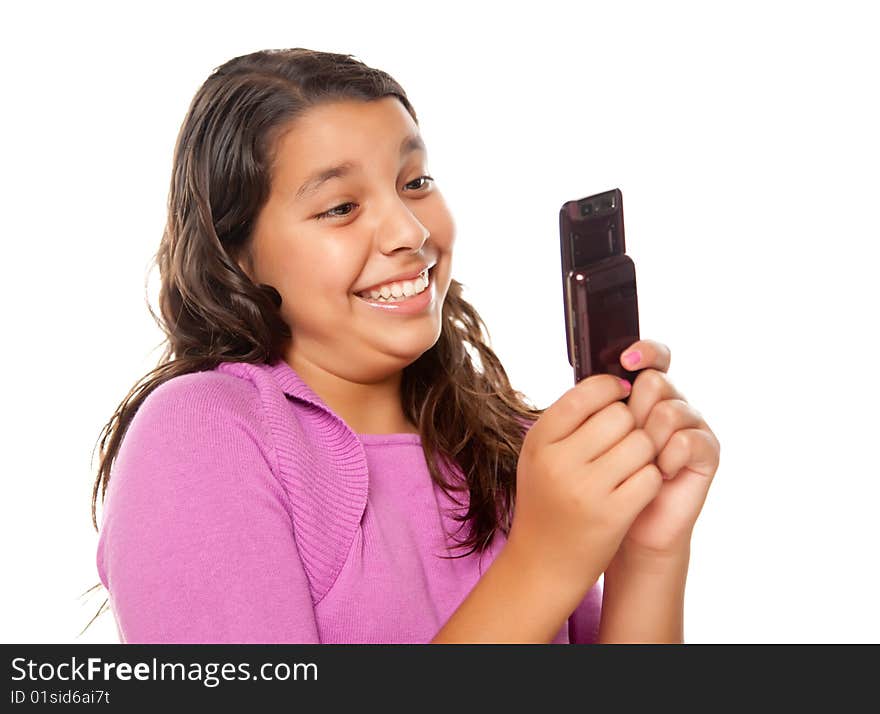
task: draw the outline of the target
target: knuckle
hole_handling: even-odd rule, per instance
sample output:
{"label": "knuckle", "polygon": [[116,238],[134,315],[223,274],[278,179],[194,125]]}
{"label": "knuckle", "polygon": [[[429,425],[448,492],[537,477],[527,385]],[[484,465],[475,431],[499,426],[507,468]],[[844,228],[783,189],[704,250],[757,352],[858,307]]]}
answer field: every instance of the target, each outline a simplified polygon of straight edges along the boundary
{"label": "knuckle", "polygon": [[630,408],[621,401],[616,401],[607,407],[611,414],[615,422],[626,425],[626,431],[632,431],[636,423],[635,417]]}
{"label": "knuckle", "polygon": [[651,463],[646,465],[638,471],[635,477],[638,487],[639,499],[643,499],[643,501],[650,501],[659,491],[662,486],[663,482],[662,474],[659,469],[655,464]]}
{"label": "knuckle", "polygon": [[566,418],[575,416],[585,412],[587,401],[586,395],[581,390],[571,389],[568,394],[562,405]]}
{"label": "knuckle", "polygon": [[679,412],[683,403],[682,400],[673,399],[659,401],[652,411],[652,416],[663,426],[670,426],[676,423],[678,419]]}
{"label": "knuckle", "polygon": [[661,391],[665,383],[665,377],[660,371],[648,368],[639,373],[633,385],[633,390],[637,381],[640,385],[640,390],[643,391],[647,390],[656,393]]}
{"label": "knuckle", "polygon": [[633,431],[637,440],[636,443],[636,448],[638,448],[643,455],[643,458],[654,458],[657,453],[657,447],[653,440],[645,429],[641,428]]}
{"label": "knuckle", "polygon": [[664,480],[661,471],[653,462],[646,467],[646,478],[654,493],[658,492],[662,485]]}
{"label": "knuckle", "polygon": [[669,440],[670,442],[674,442],[674,445],[688,452],[692,451],[695,444],[694,434],[692,432],[684,430],[678,430],[673,433]]}

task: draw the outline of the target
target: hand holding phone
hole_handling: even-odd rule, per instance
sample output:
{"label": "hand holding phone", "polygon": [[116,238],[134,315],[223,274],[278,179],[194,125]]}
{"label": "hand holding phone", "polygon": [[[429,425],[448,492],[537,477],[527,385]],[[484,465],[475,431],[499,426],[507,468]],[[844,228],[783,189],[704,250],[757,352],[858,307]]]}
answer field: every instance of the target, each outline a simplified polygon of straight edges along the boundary
{"label": "hand holding phone", "polygon": [[522,562],[531,562],[530,571],[539,572],[563,590],[570,589],[578,594],[573,598],[576,602],[606,569],[636,517],[656,495],[662,479],[655,463],[658,448],[642,429],[636,428],[632,414],[621,402],[629,392],[616,377],[602,374],[585,380],[566,391],[562,397],[548,407],[526,435],[517,465],[515,512],[507,544]]}

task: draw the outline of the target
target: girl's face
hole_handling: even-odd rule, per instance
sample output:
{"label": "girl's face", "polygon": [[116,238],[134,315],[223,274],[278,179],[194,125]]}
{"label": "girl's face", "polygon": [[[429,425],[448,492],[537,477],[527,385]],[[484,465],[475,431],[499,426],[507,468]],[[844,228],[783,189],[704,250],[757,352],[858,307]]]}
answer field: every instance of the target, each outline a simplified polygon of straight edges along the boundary
{"label": "girl's face", "polygon": [[[371,102],[339,101],[312,108],[279,140],[268,201],[255,222],[250,264],[241,264],[255,282],[274,286],[283,298],[281,313],[294,334],[285,358],[295,369],[327,371],[346,380],[369,384],[389,377],[414,361],[436,343],[441,331],[441,312],[450,281],[455,225],[439,188],[429,177],[426,150],[422,148],[417,125],[397,98],[387,97]],[[424,309],[410,314],[372,307],[355,294],[401,275],[413,274],[430,265],[428,291],[433,297]],[[350,165],[324,181],[309,185],[316,175],[345,163]]]}

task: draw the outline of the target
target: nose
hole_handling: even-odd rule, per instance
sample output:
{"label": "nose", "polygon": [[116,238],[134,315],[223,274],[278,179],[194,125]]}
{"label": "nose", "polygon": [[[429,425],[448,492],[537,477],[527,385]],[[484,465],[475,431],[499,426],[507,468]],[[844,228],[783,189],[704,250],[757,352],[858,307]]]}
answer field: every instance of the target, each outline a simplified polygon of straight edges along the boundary
{"label": "nose", "polygon": [[390,253],[401,248],[407,248],[412,252],[418,252],[430,236],[430,232],[427,228],[417,217],[401,198],[396,197],[390,201],[391,205],[379,228],[379,246],[383,252]]}

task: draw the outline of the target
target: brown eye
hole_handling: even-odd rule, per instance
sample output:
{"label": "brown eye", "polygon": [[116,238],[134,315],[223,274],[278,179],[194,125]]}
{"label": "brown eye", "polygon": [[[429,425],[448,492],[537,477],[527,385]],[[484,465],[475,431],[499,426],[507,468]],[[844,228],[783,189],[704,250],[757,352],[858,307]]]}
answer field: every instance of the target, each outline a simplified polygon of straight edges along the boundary
{"label": "brown eye", "polygon": [[354,206],[358,204],[351,202],[346,202],[348,203],[341,204],[325,212],[319,214],[314,217],[319,220],[326,218],[344,217],[351,214],[349,213],[340,214],[334,213],[337,209],[346,207],[347,206]]}
{"label": "brown eye", "polygon": [[407,185],[426,178],[427,182],[423,185],[417,188],[419,190],[423,189],[428,187],[428,182],[434,183],[434,179],[430,176],[425,175],[419,177],[408,184]]}

